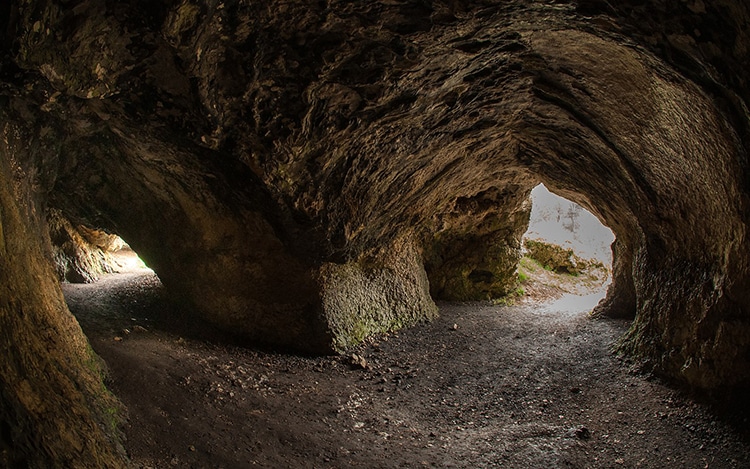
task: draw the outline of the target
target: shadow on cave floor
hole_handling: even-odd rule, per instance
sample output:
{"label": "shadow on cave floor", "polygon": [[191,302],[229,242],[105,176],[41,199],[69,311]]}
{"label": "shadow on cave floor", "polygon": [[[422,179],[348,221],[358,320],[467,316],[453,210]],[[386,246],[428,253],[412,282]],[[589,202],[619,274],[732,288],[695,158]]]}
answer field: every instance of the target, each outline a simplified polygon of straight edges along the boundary
{"label": "shadow on cave floor", "polygon": [[[626,321],[590,320],[586,314],[559,314],[534,302],[502,307],[485,303],[440,304],[441,318],[405,331],[379,337],[353,351],[364,360],[347,357],[305,357],[254,350],[192,338],[150,324],[152,311],[164,306],[161,288],[153,276],[114,275],[95,285],[64,285],[72,311],[88,310],[89,319],[80,319],[94,349],[105,359],[110,371],[110,387],[129,409],[124,427],[125,445],[135,467],[235,468],[240,467],[611,467],[750,467],[750,445],[729,425],[713,417],[709,410],[657,381],[640,375],[610,353],[612,343],[628,328]],[[125,335],[116,333],[135,322],[145,328]]]}
{"label": "shadow on cave floor", "polygon": [[154,328],[173,331],[179,335],[192,335],[200,331],[200,325],[188,319],[179,320],[179,307],[170,302],[156,274],[147,271],[139,272],[130,272],[105,275],[95,283],[81,284],[62,283],[61,285],[69,308],[76,317],[87,335],[91,337],[105,337],[121,339],[124,335]]}
{"label": "shadow on cave floor", "polygon": [[165,333],[183,338],[238,345],[242,345],[244,341],[188,313],[186,309],[172,300],[154,272],[146,268],[127,266],[119,273],[103,275],[96,283],[81,284],[63,283],[61,285],[68,306],[88,337],[120,341],[131,334],[136,334],[144,332]]}

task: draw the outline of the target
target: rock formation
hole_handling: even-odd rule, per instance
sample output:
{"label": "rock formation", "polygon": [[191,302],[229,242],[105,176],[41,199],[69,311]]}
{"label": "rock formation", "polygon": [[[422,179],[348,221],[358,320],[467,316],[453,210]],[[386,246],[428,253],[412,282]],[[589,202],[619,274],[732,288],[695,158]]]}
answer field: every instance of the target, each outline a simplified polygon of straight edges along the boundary
{"label": "rock formation", "polygon": [[437,313],[430,295],[462,299],[500,295],[509,287],[528,215],[527,194],[539,182],[597,214],[615,233],[614,283],[597,313],[635,318],[621,349],[650,362],[657,371],[697,388],[716,390],[750,383],[750,254],[747,243],[750,119],[748,114],[749,8],[743,0],[627,0],[492,1],[252,2],[237,0],[11,0],[0,5],[0,196],[0,318],[2,322],[1,463],[93,467],[118,464],[114,433],[101,423],[107,406],[82,333],[66,309],[54,274],[46,213],[54,209],[74,223],[121,235],[153,269],[184,309],[257,341],[314,352],[342,349],[372,333],[413,324]]}
{"label": "rock formation", "polygon": [[58,278],[73,283],[88,283],[95,282],[103,275],[107,273],[115,273],[118,269],[118,265],[111,253],[122,246],[122,241],[118,236],[83,226],[74,226],[58,211],[50,208],[46,218],[49,229],[53,252],[52,255]]}

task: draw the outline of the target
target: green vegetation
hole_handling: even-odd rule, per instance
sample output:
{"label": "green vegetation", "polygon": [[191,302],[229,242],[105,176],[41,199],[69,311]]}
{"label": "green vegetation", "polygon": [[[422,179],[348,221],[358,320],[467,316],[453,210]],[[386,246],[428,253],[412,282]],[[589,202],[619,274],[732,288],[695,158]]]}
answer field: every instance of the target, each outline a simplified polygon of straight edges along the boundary
{"label": "green vegetation", "polygon": [[86,369],[90,371],[92,376],[96,379],[95,392],[100,403],[100,408],[99,412],[101,421],[107,429],[109,435],[120,437],[120,427],[124,419],[124,406],[114,394],[109,390],[105,384],[108,378],[108,374],[106,364],[91,347],[88,342],[86,345],[86,357],[83,364]]}
{"label": "green vegetation", "polygon": [[576,255],[572,249],[541,241],[527,239],[524,244],[527,252],[527,256],[539,262],[546,269],[561,274],[568,274],[576,276],[583,270],[589,267],[589,262]]}
{"label": "green vegetation", "polygon": [[528,281],[530,279],[529,278],[528,274],[521,270],[520,270],[517,272],[518,282],[522,284]]}
{"label": "green vegetation", "polygon": [[511,306],[515,304],[517,298],[523,297],[526,294],[525,289],[519,286],[511,292],[504,296],[500,298],[495,298],[490,301],[494,305],[507,306]]}
{"label": "green vegetation", "polygon": [[[574,274],[562,269],[558,270],[531,257],[528,252],[519,262],[517,276],[519,286],[542,285],[556,289],[562,292],[576,294],[584,294],[601,288],[611,276],[610,268],[597,260],[592,259],[586,260],[578,258],[577,264],[579,268]],[[558,247],[562,253],[566,250]],[[523,290],[529,291],[529,287]]]}

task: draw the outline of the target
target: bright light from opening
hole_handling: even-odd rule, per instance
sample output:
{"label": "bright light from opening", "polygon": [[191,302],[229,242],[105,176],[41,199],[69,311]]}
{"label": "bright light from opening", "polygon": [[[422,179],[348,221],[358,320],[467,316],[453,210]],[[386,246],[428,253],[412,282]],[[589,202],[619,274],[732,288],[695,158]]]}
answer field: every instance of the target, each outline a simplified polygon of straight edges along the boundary
{"label": "bright light from opening", "polygon": [[[585,259],[596,259],[610,269],[612,262],[611,245],[615,239],[613,232],[605,226],[591,213],[579,205],[550,192],[544,185],[540,184],[531,193],[532,208],[529,227],[523,238],[538,240],[570,249],[579,257]],[[577,293],[568,293],[543,307],[540,311],[555,314],[577,314],[591,311],[606,294],[606,288],[611,281],[611,275],[607,277],[597,290]]]}
{"label": "bright light from opening", "polygon": [[610,246],[615,239],[613,232],[605,226],[591,213],[576,203],[569,201],[550,192],[543,184],[539,184],[531,193],[532,205],[529,228],[524,237],[531,239],[538,239],[567,248],[571,248],[579,256],[586,259],[594,258],[608,264],[612,262],[611,250]]}
{"label": "bright light from opening", "polygon": [[117,256],[117,262],[122,266],[122,270],[125,271],[139,270],[148,269],[145,263],[138,257],[136,253],[131,250],[128,252],[124,252],[118,251]]}
{"label": "bright light from opening", "polygon": [[130,247],[126,242],[119,237],[113,245],[114,249],[112,249],[111,253],[119,267],[119,273],[132,272],[141,272],[145,270],[151,270]]}

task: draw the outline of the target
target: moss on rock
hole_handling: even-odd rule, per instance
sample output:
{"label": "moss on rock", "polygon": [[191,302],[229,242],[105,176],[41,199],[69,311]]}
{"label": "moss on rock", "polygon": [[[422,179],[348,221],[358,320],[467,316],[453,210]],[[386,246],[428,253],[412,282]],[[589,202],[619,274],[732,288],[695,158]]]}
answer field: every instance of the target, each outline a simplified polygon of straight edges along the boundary
{"label": "moss on rock", "polygon": [[330,330],[334,350],[341,352],[374,334],[392,331],[437,317],[437,308],[430,297],[427,278],[414,242],[407,238],[396,242],[389,248],[373,258],[341,264],[328,263],[321,268],[320,279],[322,286],[323,313]]}
{"label": "moss on rock", "polygon": [[527,252],[527,256],[537,261],[544,267],[557,273],[566,273],[572,275],[578,275],[584,270],[593,266],[594,260],[586,260],[575,254],[572,249],[539,240],[525,239],[524,246]]}

